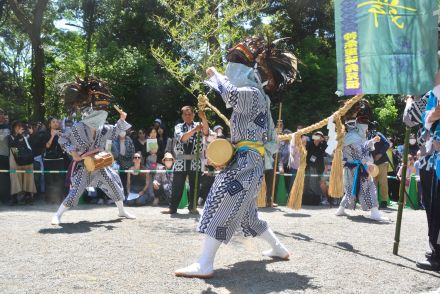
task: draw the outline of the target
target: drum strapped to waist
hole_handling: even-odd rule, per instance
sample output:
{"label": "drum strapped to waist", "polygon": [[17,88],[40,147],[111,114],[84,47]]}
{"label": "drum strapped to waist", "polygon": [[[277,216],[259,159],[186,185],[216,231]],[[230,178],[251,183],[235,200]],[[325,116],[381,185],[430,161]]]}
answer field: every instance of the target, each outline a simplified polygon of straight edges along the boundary
{"label": "drum strapped to waist", "polygon": [[377,165],[375,164],[368,164],[368,170],[367,170],[369,175],[374,178],[375,176],[376,178],[379,173],[379,169]]}
{"label": "drum strapped to waist", "polygon": [[236,145],[236,151],[230,142],[224,139],[216,139],[208,145],[206,154],[209,161],[213,166],[218,167],[222,167],[227,165],[232,159],[234,155],[234,152],[237,152],[251,150],[257,151],[263,158],[264,154],[264,147],[263,143],[259,142],[245,141],[238,142]]}
{"label": "drum strapped to waist", "polygon": [[102,151],[98,153],[90,156],[88,156],[84,159],[84,163],[85,167],[88,172],[92,172],[108,167],[112,165],[114,161],[113,155],[110,153],[106,151]]}

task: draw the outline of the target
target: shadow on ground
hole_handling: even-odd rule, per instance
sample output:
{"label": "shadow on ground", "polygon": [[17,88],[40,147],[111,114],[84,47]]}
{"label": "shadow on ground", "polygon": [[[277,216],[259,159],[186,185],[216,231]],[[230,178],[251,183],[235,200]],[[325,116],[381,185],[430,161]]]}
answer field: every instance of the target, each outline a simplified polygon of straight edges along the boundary
{"label": "shadow on ground", "polygon": [[56,227],[40,229],[37,233],[44,234],[71,234],[86,233],[90,232],[95,228],[104,228],[109,231],[113,230],[116,227],[110,224],[120,223],[122,220],[122,218],[106,221],[88,222],[90,221],[81,221],[77,223],[63,223]]}
{"label": "shadow on ground", "polygon": [[[294,272],[287,272],[271,271],[267,269],[267,265],[277,262],[290,262],[288,261],[265,260],[263,261],[245,261],[236,263],[225,269],[215,270],[214,275],[215,274],[214,278],[206,280],[206,284],[211,285],[216,288],[225,288],[231,293],[277,293],[288,290],[293,291],[298,290],[315,289],[319,288],[311,283],[312,278],[304,275],[300,275]],[[217,293],[210,288],[209,288],[201,293]]]}
{"label": "shadow on ground", "polygon": [[379,261],[385,263],[395,266],[404,268],[438,278],[440,278],[440,274],[438,274],[427,271],[420,270],[415,267],[415,261],[403,256],[398,256],[401,258],[414,264],[414,267],[409,266],[399,263],[373,256],[372,256],[354,248],[354,246],[347,242],[336,242],[336,245],[324,242],[318,241],[306,235],[299,233],[292,233],[292,236],[286,235],[276,231],[276,234],[286,237],[291,237],[296,240],[300,241],[311,242],[313,243],[331,247],[337,249],[355,254],[371,260]]}

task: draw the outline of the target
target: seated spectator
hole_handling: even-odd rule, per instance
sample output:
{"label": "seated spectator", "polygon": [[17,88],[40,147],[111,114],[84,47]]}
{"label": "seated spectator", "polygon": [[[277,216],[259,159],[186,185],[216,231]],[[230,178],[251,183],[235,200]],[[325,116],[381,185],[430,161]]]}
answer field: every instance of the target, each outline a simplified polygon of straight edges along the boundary
{"label": "seated spectator", "polygon": [[154,205],[160,204],[164,204],[169,205],[171,200],[172,185],[173,179],[173,173],[172,173],[174,161],[175,161],[171,153],[165,153],[164,157],[162,161],[163,165],[158,165],[158,170],[167,170],[167,172],[156,173],[153,183],[154,193],[155,198],[153,204]]}
{"label": "seated spectator", "polygon": [[[133,156],[135,152],[135,148],[133,142],[129,136],[127,135],[126,131],[122,131],[119,135],[118,139],[114,140],[112,144],[112,153],[116,162],[121,170],[126,170],[130,168],[133,164]],[[124,189],[124,195],[127,195],[128,190],[125,190],[127,182],[127,173],[121,171],[120,175],[121,181],[123,185]]]}
{"label": "seated spectator", "polygon": [[[9,137],[10,155],[10,169],[15,170],[33,170],[33,163],[34,159],[30,145],[28,141],[28,134],[24,134],[25,131],[24,126],[21,122],[17,121],[12,124],[12,132]],[[26,204],[33,204],[33,196],[36,192],[36,188],[34,180],[34,175],[31,173],[10,173],[11,189],[11,198],[10,205],[14,205],[18,203],[19,198],[23,192],[24,193],[23,198]]]}
{"label": "seated spectator", "polygon": [[[133,205],[140,206],[152,202],[154,197],[150,197],[151,195],[147,193],[150,181],[150,175],[146,173],[134,172],[129,172],[127,175],[127,188],[128,196],[126,201],[127,205]],[[140,152],[136,152],[133,156],[133,165],[129,170],[146,170],[145,166],[141,164],[142,157]]]}

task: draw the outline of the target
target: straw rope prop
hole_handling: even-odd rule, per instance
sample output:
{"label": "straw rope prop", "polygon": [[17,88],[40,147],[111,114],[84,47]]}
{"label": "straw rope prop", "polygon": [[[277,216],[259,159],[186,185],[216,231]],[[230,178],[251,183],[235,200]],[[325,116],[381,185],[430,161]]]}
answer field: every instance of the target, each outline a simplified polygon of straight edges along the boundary
{"label": "straw rope prop", "polygon": [[337,136],[336,138],[338,143],[334,153],[333,161],[332,162],[328,193],[330,197],[337,198],[342,198],[344,191],[344,187],[342,179],[343,173],[343,165],[342,163],[343,155],[342,151],[344,143],[345,131],[345,127],[342,121],[342,117],[340,114],[334,117],[337,132]]}
{"label": "straw rope prop", "polygon": [[[285,135],[281,135],[277,138],[280,140],[290,140],[294,138],[296,147],[299,148],[300,154],[300,163],[294,183],[289,196],[288,207],[297,210],[301,208],[304,188],[304,183],[306,164],[307,152],[301,141],[301,136],[310,133],[327,125],[329,118],[323,120],[308,127],[299,130],[293,134]],[[335,157],[332,164],[332,169],[330,181],[332,190],[334,197],[341,197],[341,195],[335,196],[341,191],[343,191],[342,176],[343,169],[342,166],[342,154],[343,140],[345,133],[341,119],[353,106],[356,103],[362,99],[363,95],[357,95],[345,102],[344,106],[342,107],[332,115],[335,119],[337,130],[338,147],[335,151]],[[336,170],[332,170],[334,166]]]}

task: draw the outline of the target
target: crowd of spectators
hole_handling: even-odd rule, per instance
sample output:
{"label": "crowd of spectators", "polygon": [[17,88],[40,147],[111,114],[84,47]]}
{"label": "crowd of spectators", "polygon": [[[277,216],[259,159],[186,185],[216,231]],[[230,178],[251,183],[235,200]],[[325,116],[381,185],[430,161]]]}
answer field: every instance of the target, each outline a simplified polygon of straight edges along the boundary
{"label": "crowd of spectators", "polygon": [[[191,210],[193,206],[192,192],[194,191],[196,139],[197,130],[204,134],[200,150],[202,157],[200,168],[199,193],[198,205],[203,205],[214,181],[215,168],[205,159],[206,146],[216,138],[226,138],[224,129],[220,124],[206,130],[194,121],[195,114],[193,109],[187,106],[182,108],[182,122],[174,126],[174,133],[169,133],[159,117],[148,128],[138,127],[120,133],[118,138],[111,143],[111,152],[115,160],[113,167],[119,170],[125,193],[127,205],[168,205],[169,209],[164,213],[175,213],[181,199],[183,191],[186,185]],[[46,124],[39,122],[10,121],[6,112],[0,109],[0,170],[11,172],[0,172],[0,200],[5,204],[13,205],[22,204],[32,204],[36,198],[51,204],[60,203],[68,191],[70,182],[65,178],[71,159],[58,143],[59,137],[73,125],[74,121],[68,118],[49,118]],[[327,190],[332,158],[325,152],[328,138],[319,130],[311,136],[302,136],[302,143],[307,151],[307,164],[303,203],[307,205],[337,205],[337,200],[328,197]],[[386,138],[382,133],[376,133],[384,138],[371,155],[379,169],[379,175],[374,179],[380,196],[380,207],[385,208],[390,198],[397,202],[401,170],[403,146],[396,146],[393,138]],[[288,194],[291,189],[299,166],[300,151],[291,141],[280,142],[277,169],[278,174],[285,175],[285,189]],[[414,133],[410,140],[409,172],[405,180],[407,189],[412,175],[418,177],[417,167],[418,149]],[[110,201],[101,190],[89,187],[83,198],[87,203],[106,203]],[[268,205],[273,206],[272,199],[273,169],[265,172]],[[12,172],[18,170],[35,170],[35,173]],[[284,134],[293,133],[288,129],[283,129]],[[138,170],[151,170],[147,174]],[[303,127],[298,125],[297,130]]]}

